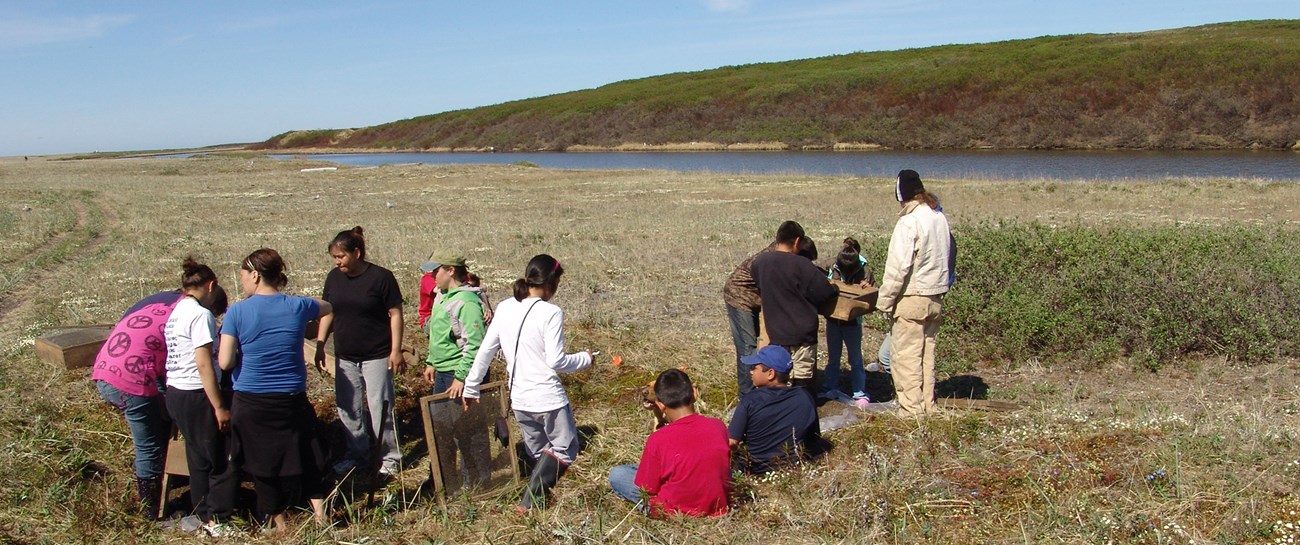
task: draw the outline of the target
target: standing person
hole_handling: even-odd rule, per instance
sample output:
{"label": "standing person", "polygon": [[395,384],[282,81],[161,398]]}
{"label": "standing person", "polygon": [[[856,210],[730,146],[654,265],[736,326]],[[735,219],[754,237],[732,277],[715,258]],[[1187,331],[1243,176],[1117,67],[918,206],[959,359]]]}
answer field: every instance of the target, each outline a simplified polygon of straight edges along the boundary
{"label": "standing person", "polygon": [[[736,351],[736,375],[739,397],[753,389],[749,367],[741,362],[742,358],[751,354],[756,350],[760,333],[762,329],[761,298],[757,283],[754,279],[751,269],[753,262],[762,254],[776,251],[777,244],[774,240],[767,247],[743,261],[732,271],[723,287],[723,297],[727,312],[728,321]],[[782,224],[778,230],[787,229],[789,234],[799,238],[797,253],[814,261],[817,257],[817,251],[814,243],[807,237],[799,224],[791,221]]]}
{"label": "standing person", "polygon": [[492,320],[492,309],[490,301],[485,290],[482,286],[481,278],[477,274],[469,273],[467,276],[467,280],[462,286],[462,288],[476,293],[480,299],[481,304],[484,314],[484,318],[485,324],[490,324]]}
{"label": "standing person", "polygon": [[466,285],[469,275],[464,257],[447,254],[431,256],[437,266],[434,273],[438,295],[427,324],[430,332],[428,357],[424,377],[433,387],[433,394],[450,392],[450,397],[457,398],[463,390],[466,377],[485,334],[484,312],[478,290],[469,289]]}
{"label": "standing person", "polygon": [[[141,513],[150,520],[159,516],[161,478],[171,424],[165,417],[164,399],[161,385],[166,373],[167,347],[163,329],[175,303],[174,298],[171,302],[138,302],[115,326],[95,357],[92,375],[97,391],[105,401],[123,413],[131,434],[135,453],[133,467]],[[220,291],[221,307],[225,306],[224,291]],[[215,291],[207,303],[216,305]],[[213,274],[209,280],[216,281]]]}
{"label": "standing person", "polygon": [[419,326],[424,333],[428,334],[427,321],[431,313],[437,293],[437,288],[434,273],[438,267],[436,263],[430,261],[435,257],[431,255],[430,260],[422,264],[420,268],[422,275],[420,279],[418,290],[418,300],[417,313]]}
{"label": "standing person", "polygon": [[[862,351],[862,320],[860,316],[847,320],[826,317],[826,337],[828,357],[822,396],[828,398],[839,397],[840,364],[842,351],[846,351],[850,369],[850,380],[854,403],[861,407],[870,402],[866,390],[866,373]],[[828,272],[827,277],[850,285],[869,286],[873,280],[865,258],[860,255],[860,245],[857,240],[849,237],[844,240],[842,248]]]}
{"label": "standing person", "polygon": [[946,215],[938,211],[938,200],[925,189],[918,173],[912,170],[901,170],[897,178],[896,197],[900,205],[899,217],[891,238],[877,304],[879,309],[891,323],[891,365],[899,416],[920,417],[932,411],[934,401],[936,336],[942,321],[942,300],[949,288],[952,239]]}
{"label": "standing person", "polygon": [[[877,352],[877,359],[867,364],[865,371],[891,373],[890,354],[891,335],[887,330]],[[948,286],[950,290],[955,283],[956,273],[957,244],[954,235],[950,233],[951,252],[949,256],[949,263]],[[944,212],[943,206],[935,195],[936,212]]]}
{"label": "standing person", "polygon": [[337,266],[327,274],[321,298],[332,305],[333,313],[322,316],[319,323],[314,360],[319,369],[325,369],[325,342],[333,335],[336,361],[335,378],[336,404],[340,422],[345,429],[347,449],[343,459],[334,465],[333,470],[339,476],[345,475],[355,467],[373,467],[377,461],[379,474],[386,478],[396,474],[400,469],[401,455],[394,427],[394,375],[406,369],[401,351],[403,328],[402,296],[393,272],[366,260],[366,244],[362,227],[358,226],[353,229],[339,232],[326,248]]}
{"label": "standing person", "polygon": [[[484,337],[486,327],[480,290],[467,285],[470,275],[463,257],[449,254],[434,254],[430,259],[436,266],[434,272],[438,296],[428,321],[429,349],[423,376],[432,387],[434,395],[447,392],[450,399],[457,399],[463,391],[466,377]],[[456,446],[462,454],[460,458],[467,488],[490,480],[490,467],[481,462],[483,457],[474,453],[488,452],[487,435],[472,432],[467,421],[459,419],[455,413],[444,413],[440,416],[452,418],[450,424],[455,431],[455,441],[439,442],[439,459],[456,459]]]}
{"label": "standing person", "polygon": [[[752,263],[762,254],[776,251],[776,242],[772,242],[765,248],[741,262],[729,276],[723,288],[723,297],[726,308],[728,321],[736,353],[736,377],[739,397],[753,389],[748,367],[741,362],[742,358],[753,353],[757,346],[760,324],[761,299],[758,286],[751,272]],[[800,227],[794,236],[803,237],[804,233]]]}
{"label": "standing person", "polygon": [[[185,440],[185,451],[190,480],[190,495],[195,512],[210,535],[221,536],[230,533],[224,522],[231,519],[238,480],[229,459],[227,435],[230,421],[230,393],[222,391],[220,373],[213,350],[218,334],[215,316],[226,312],[226,299],[211,268],[188,257],[183,261],[182,296],[167,320],[164,331],[167,348],[166,371],[167,384],[166,407]],[[219,304],[204,305],[219,290]]]}
{"label": "standing person", "polygon": [[808,389],[810,394],[816,395],[820,386],[817,380],[816,353],[819,319],[818,306],[838,296],[838,290],[810,260],[800,255],[796,251],[804,237],[802,227],[794,221],[786,221],[778,228],[776,236],[776,251],[760,254],[750,268],[759,288],[764,316],[764,323],[771,344],[785,347],[791,353],[794,364],[790,377],[792,384]]}
{"label": "standing person", "polygon": [[550,490],[573,462],[579,448],[576,423],[559,374],[580,371],[592,365],[593,355],[590,351],[566,354],[564,345],[563,310],[548,301],[555,295],[564,271],[557,259],[542,253],[532,258],[526,267],[524,277],[515,281],[513,297],[500,302],[466,379],[463,393],[465,406],[479,398],[479,388],[495,355],[503,349],[510,388],[511,405],[533,465],[528,485],[517,511],[522,512],[542,503]]}
{"label": "standing person", "polygon": [[727,513],[730,490],[730,447],[727,426],[720,420],[697,414],[694,406],[696,399],[695,389],[686,373],[677,369],[669,369],[660,373],[654,384],[655,405],[668,421],[665,426],[653,432],[648,438],[639,463],[615,466],[609,473],[610,487],[621,497],[635,503],[651,515],[682,514],[693,516],[719,516]]}
{"label": "standing person", "polygon": [[281,290],[287,285],[286,266],[278,251],[263,248],[253,252],[243,262],[239,272],[241,289],[247,298],[231,306],[221,328],[219,359],[221,370],[234,372],[234,395],[231,414],[232,442],[232,463],[253,478],[259,515],[267,518],[273,532],[287,530],[286,508],[300,495],[309,498],[317,522],[326,523],[322,483],[324,460],[317,441],[318,418],[306,394],[306,370],[302,338],[307,322],[330,314],[333,306],[325,300],[282,294]]}

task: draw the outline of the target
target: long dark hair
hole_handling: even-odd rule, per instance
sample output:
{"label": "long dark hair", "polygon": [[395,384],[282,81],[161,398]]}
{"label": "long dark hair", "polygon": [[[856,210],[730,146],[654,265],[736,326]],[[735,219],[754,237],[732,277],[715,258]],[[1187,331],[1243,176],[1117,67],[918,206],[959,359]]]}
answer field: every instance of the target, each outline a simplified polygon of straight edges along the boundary
{"label": "long dark hair", "polygon": [[538,287],[547,289],[553,292],[557,287],[564,270],[557,259],[547,254],[539,254],[531,259],[525,269],[524,276],[515,281],[513,289],[515,299],[521,301],[529,296],[529,287]]}
{"label": "long dark hair", "polygon": [[361,226],[357,226],[350,230],[340,231],[329,244],[328,249],[339,248],[349,253],[354,252],[359,252],[359,259],[364,261],[366,257],[366,247],[363,229]]}
{"label": "long dark hair", "polygon": [[277,289],[283,288],[289,282],[285,273],[287,268],[283,259],[275,249],[263,248],[250,253],[241,266],[241,269],[258,272],[264,281]]}

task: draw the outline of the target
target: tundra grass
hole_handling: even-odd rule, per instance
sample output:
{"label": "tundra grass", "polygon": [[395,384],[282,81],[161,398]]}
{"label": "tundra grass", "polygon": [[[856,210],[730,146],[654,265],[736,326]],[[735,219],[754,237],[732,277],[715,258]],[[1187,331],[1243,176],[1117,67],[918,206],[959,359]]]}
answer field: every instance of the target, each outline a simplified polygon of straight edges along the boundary
{"label": "tundra grass", "polygon": [[[86,370],[64,371],[37,361],[32,339],[57,324],[110,323],[133,301],[155,291],[174,288],[187,253],[209,262],[232,290],[240,258],[262,245],[279,249],[289,262],[290,292],[317,295],[331,264],[325,246],[338,230],[365,226],[371,260],[392,269],[405,289],[409,347],[418,354],[426,347],[413,326],[418,266],[435,247],[463,252],[496,300],[535,252],[555,254],[569,270],[556,301],[565,310],[570,350],[590,348],[624,356],[624,366],[601,365],[565,380],[580,424],[589,428],[588,446],[559,486],[551,509],[518,517],[509,501],[451,498],[443,507],[418,489],[429,473],[413,398],[428,391],[413,369],[399,379],[399,418],[406,468],[370,507],[354,499],[334,506],[339,526],[325,530],[302,521],[292,541],[315,542],[780,542],[1257,543],[1294,539],[1300,477],[1300,389],[1288,307],[1269,307],[1267,297],[1294,297],[1260,288],[1270,278],[1289,290],[1286,253],[1293,254],[1300,186],[1241,180],[1161,180],[1122,182],[927,180],[948,210],[968,265],[948,302],[951,319],[940,336],[940,392],[1016,402],[1022,410],[1006,413],[948,412],[922,423],[874,418],[827,435],[837,446],[827,460],[760,478],[737,476],[733,513],[713,520],[647,520],[607,491],[606,472],[614,464],[636,462],[649,427],[635,390],[664,368],[685,366],[702,391],[701,412],[720,418],[734,402],[734,361],[720,296],[722,282],[735,264],[765,245],[780,220],[799,219],[828,256],[843,236],[858,236],[877,270],[897,211],[889,181],[843,177],[773,176],[552,170],[519,166],[392,166],[303,173],[309,162],[214,156],[188,159],[0,162],[0,197],[26,199],[28,191],[86,204],[89,214],[101,214],[103,239],[62,250],[1,301],[12,308],[0,322],[0,540],[16,542],[186,542],[194,537],[159,529],[133,515],[129,437],[120,416],[97,399]],[[1035,331],[1068,330],[1071,323],[1124,325],[1135,350],[1089,331],[1050,343],[1019,336],[1028,318],[1013,313],[987,322],[1038,291],[1064,301],[1105,272],[1104,286],[1124,285],[1159,270],[1182,271],[1185,264],[1123,270],[1100,268],[1113,255],[1089,256],[1111,242],[1127,243],[1137,257],[1169,262],[1168,247],[1186,256],[1213,289],[1237,289],[1266,349],[1238,354],[1223,340],[1144,353],[1164,330],[1175,337],[1219,338],[1178,312],[1147,333],[1126,323],[1127,299],[1115,295],[1085,309],[1047,305],[1028,316],[1058,324]],[[71,205],[46,227],[24,244],[34,249],[76,223]],[[332,414],[332,385],[313,373],[308,391],[320,414]],[[869,352],[880,339],[880,325],[870,320],[864,344]],[[1182,289],[1156,292],[1149,282],[1143,296],[1189,297]],[[5,259],[0,274],[17,275],[21,263]],[[993,266],[1020,267],[1025,274],[996,275]],[[875,375],[872,391],[889,391],[885,377]],[[1022,295],[1010,303],[997,297],[1019,288]],[[242,541],[277,542],[253,533]]]}

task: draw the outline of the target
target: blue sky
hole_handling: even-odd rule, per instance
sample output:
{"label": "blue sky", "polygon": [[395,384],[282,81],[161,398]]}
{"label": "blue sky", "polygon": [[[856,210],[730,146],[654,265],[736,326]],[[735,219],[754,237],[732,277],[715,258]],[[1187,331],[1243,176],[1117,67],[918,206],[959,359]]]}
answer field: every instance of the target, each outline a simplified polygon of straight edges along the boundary
{"label": "blue sky", "polygon": [[815,0],[793,1],[715,0],[424,2],[407,1],[333,2],[284,0],[272,2],[0,1],[0,156],[96,151],[176,148],[261,140],[286,130],[359,127],[427,114],[599,86],[619,80],[732,65],[954,43],[975,43],[1058,34],[1132,32],[1237,20],[1300,18],[1300,2],[1264,0],[1154,2],[1102,0],[1083,1]]}

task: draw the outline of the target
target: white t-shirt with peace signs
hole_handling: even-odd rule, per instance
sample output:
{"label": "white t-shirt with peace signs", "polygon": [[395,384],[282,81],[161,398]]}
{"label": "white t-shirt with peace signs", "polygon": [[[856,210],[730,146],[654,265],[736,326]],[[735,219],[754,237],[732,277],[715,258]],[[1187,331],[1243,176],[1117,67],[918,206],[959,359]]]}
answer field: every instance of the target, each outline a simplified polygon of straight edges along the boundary
{"label": "white t-shirt with peace signs", "polygon": [[[192,297],[184,297],[176,305],[165,325],[164,332],[167,347],[166,376],[167,386],[189,391],[202,389],[203,385],[198,370],[194,355],[195,348],[210,344],[214,349],[217,332],[215,318],[209,310],[203,307]],[[214,350],[212,362],[218,378],[220,374]]]}

